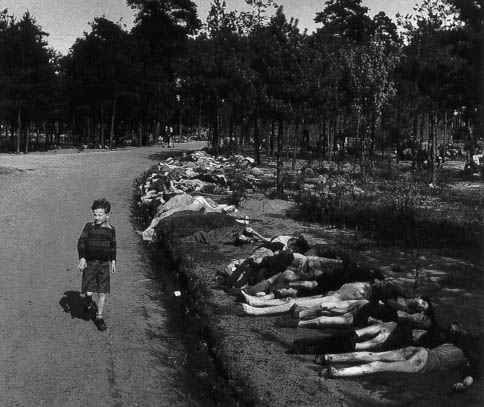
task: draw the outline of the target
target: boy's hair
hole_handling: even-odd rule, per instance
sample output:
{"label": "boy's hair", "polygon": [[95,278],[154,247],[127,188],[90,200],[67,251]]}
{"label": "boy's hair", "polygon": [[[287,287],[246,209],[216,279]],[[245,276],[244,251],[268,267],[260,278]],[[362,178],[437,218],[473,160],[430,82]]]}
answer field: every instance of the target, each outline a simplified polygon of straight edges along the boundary
{"label": "boy's hair", "polygon": [[111,205],[109,201],[108,202],[105,198],[95,199],[91,207],[92,212],[93,211],[97,209],[104,209],[106,214],[109,213],[110,213],[111,207]]}

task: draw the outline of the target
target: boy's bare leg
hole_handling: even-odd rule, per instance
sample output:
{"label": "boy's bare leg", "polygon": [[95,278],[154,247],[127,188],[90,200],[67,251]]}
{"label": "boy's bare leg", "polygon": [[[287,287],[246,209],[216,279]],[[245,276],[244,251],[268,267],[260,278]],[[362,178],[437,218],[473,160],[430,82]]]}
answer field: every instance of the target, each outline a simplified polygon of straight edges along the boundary
{"label": "boy's bare leg", "polygon": [[85,319],[86,318],[90,317],[96,306],[94,302],[93,301],[93,292],[85,292],[84,295],[84,306],[83,311]]}
{"label": "boy's bare leg", "polygon": [[97,314],[98,316],[102,316],[106,295],[105,293],[98,293],[98,309]]}

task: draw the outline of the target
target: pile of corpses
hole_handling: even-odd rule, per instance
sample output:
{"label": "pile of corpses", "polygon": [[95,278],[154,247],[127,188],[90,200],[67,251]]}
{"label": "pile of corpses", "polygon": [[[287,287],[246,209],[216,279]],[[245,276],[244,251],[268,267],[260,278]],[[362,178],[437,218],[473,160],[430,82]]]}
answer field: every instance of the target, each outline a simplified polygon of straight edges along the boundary
{"label": "pile of corpses", "polygon": [[439,370],[464,368],[464,379],[453,386],[457,392],[470,386],[475,378],[482,376],[482,338],[472,334],[456,322],[443,330],[437,324],[430,299],[426,297],[409,297],[397,284],[386,281],[379,269],[371,268],[353,261],[347,253],[333,246],[321,243],[310,245],[302,235],[280,236],[269,239],[262,236],[249,227],[245,227],[247,241],[260,240],[259,244],[248,258],[233,261],[224,269],[222,276],[226,291],[242,302],[243,312],[248,316],[278,316],[273,323],[278,327],[296,329],[300,327],[313,328],[319,331],[316,336],[295,340],[286,353],[293,354],[316,354],[315,363],[325,365],[321,372],[324,377],[330,378],[365,375],[380,372],[424,373]]}
{"label": "pile of corpses", "polygon": [[471,385],[474,379],[482,375],[483,364],[481,358],[484,341],[458,324],[452,324],[444,329],[437,325],[430,298],[410,297],[396,284],[386,281],[381,271],[356,262],[343,250],[327,244],[310,244],[302,234],[266,238],[249,226],[247,217],[239,213],[233,204],[218,203],[213,199],[216,194],[221,200],[231,194],[225,171],[230,168],[253,175],[252,159],[239,156],[228,159],[218,160],[202,152],[196,152],[179,160],[169,159],[161,163],[140,188],[140,205],[150,206],[153,214],[151,224],[141,233],[144,240],[160,242],[164,245],[183,247],[185,243],[226,244],[240,245],[258,242],[250,257],[233,261],[219,274],[227,293],[238,298],[246,316],[276,316],[274,323],[283,329],[312,328],[319,330],[317,336],[295,340],[287,353],[316,354],[315,363],[326,365],[321,372],[326,377],[356,376],[385,371],[419,373],[464,367],[465,371],[464,379],[453,386],[455,390],[463,390]]}
{"label": "pile of corpses", "polygon": [[[213,213],[232,214],[233,221],[238,220],[241,224],[246,221],[238,218],[237,210],[234,205],[221,202],[228,200],[232,192],[226,175],[227,171],[238,172],[239,176],[243,176],[245,183],[255,183],[260,180],[253,174],[262,175],[262,171],[253,166],[254,162],[253,158],[236,155],[229,158],[216,159],[202,151],[198,151],[189,155],[185,155],[179,160],[169,158],[158,165],[157,170],[148,176],[144,184],[139,186],[140,198],[139,204],[151,208],[153,215],[151,224],[141,233],[144,240],[152,241],[155,237],[157,224],[177,213],[182,212],[185,216],[187,211],[198,213]],[[203,229],[211,230],[209,225]],[[219,219],[225,219],[222,215]]]}

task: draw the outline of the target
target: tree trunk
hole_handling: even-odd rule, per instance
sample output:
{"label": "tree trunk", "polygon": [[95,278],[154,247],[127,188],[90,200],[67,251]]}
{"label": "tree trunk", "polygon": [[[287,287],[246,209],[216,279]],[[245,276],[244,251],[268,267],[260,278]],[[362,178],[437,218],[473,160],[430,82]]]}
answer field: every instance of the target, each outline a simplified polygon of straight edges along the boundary
{"label": "tree trunk", "polygon": [[434,111],[431,115],[431,124],[430,122],[431,133],[432,141],[431,139],[432,147],[431,154],[431,158],[432,184],[435,184],[436,180],[436,161],[437,157],[436,152],[436,137],[437,117],[437,113],[438,112]]}
{"label": "tree trunk", "polygon": [[254,117],[254,151],[256,162],[259,165],[261,163],[260,148],[260,142],[258,120],[258,114],[256,110]]}
{"label": "tree trunk", "polygon": [[18,106],[17,115],[17,130],[16,149],[16,153],[20,155],[20,151],[22,131],[21,111],[20,106]]}
{"label": "tree trunk", "polygon": [[24,151],[26,155],[29,151],[30,127],[30,123],[27,123],[25,127],[25,146]]}
{"label": "tree trunk", "polygon": [[[179,115],[179,135],[181,141],[182,135],[182,120],[183,104],[182,100],[180,100]],[[172,139],[172,143],[174,143],[173,141]]]}
{"label": "tree trunk", "polygon": [[100,137],[101,145],[103,149],[105,145],[104,134],[104,105],[102,102],[101,107],[101,116]]}
{"label": "tree trunk", "polygon": [[282,179],[283,173],[283,120],[279,119],[278,127],[277,144],[277,163],[276,184],[277,196],[282,196],[284,192],[283,189]]}
{"label": "tree trunk", "polygon": [[275,120],[272,120],[271,122],[271,126],[270,145],[270,157],[273,158],[274,158],[275,152],[274,139],[275,141]]}
{"label": "tree trunk", "polygon": [[61,143],[60,136],[60,128],[59,121],[57,120],[55,121],[55,125],[56,143],[59,147]]}
{"label": "tree trunk", "polygon": [[111,120],[111,124],[109,142],[109,149],[112,149],[113,144],[114,132],[114,128],[116,112],[116,98],[113,98],[113,104]]}
{"label": "tree trunk", "polygon": [[139,121],[138,134],[138,139],[139,147],[143,146],[142,145],[142,129],[143,125],[141,120]]}
{"label": "tree trunk", "polygon": [[422,144],[424,139],[424,131],[425,117],[425,113],[422,113],[420,127],[420,144]]}
{"label": "tree trunk", "polygon": [[202,118],[201,109],[201,101],[199,102],[198,113],[198,117],[197,130],[198,140],[202,139],[201,138],[201,122]]}
{"label": "tree trunk", "polygon": [[291,166],[291,170],[294,171],[296,170],[297,156],[298,135],[299,123],[299,122],[296,122],[295,131],[294,131],[293,150],[293,154]]}
{"label": "tree trunk", "polygon": [[218,104],[215,110],[214,124],[214,128],[212,142],[212,146],[215,147],[215,154],[218,155],[219,153],[220,142],[219,135],[219,119]]}

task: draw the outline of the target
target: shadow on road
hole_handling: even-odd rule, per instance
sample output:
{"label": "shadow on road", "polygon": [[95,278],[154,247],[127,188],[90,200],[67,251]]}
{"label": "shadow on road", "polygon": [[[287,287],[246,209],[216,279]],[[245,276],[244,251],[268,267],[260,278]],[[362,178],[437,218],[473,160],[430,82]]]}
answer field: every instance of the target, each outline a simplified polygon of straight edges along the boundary
{"label": "shadow on road", "polygon": [[72,319],[76,318],[86,320],[84,312],[83,314],[84,305],[84,301],[79,291],[65,291],[63,297],[59,301],[59,303],[65,313],[70,313]]}

